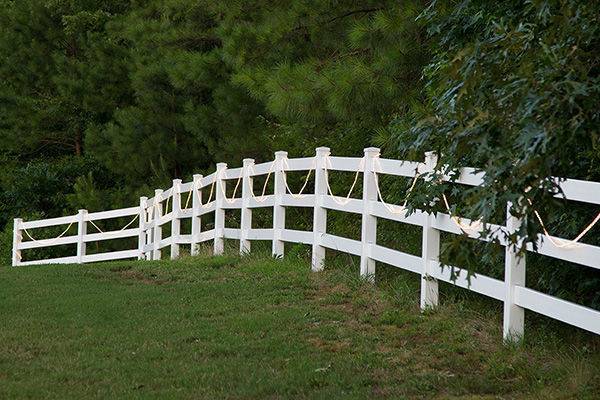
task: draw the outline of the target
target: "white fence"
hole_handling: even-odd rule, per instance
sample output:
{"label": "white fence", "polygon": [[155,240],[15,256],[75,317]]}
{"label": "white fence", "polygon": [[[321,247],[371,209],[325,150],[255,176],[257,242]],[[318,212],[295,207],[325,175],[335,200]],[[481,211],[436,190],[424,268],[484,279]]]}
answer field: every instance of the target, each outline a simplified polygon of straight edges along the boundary
{"label": "white fence", "polygon": [[[252,240],[272,240],[272,254],[278,258],[284,255],[284,242],[312,244],[312,270],[322,269],[326,248],[360,256],[360,275],[373,280],[376,262],[386,263],[421,275],[421,308],[433,307],[438,304],[438,281],[445,281],[504,302],[504,321],[503,330],[505,338],[522,335],[524,330],[524,309],[531,310],[600,335],[600,312],[527,288],[525,284],[526,257],[519,258],[513,247],[508,245],[503,233],[496,236],[505,247],[505,278],[500,280],[479,274],[467,281],[467,270],[455,267],[458,278],[452,283],[449,267],[442,269],[439,262],[440,233],[465,234],[474,239],[487,241],[479,224],[444,213],[430,214],[419,211],[407,215],[403,207],[385,203],[378,188],[378,175],[384,174],[411,178],[433,170],[437,161],[433,154],[427,154],[424,163],[379,158],[379,148],[366,148],[364,158],[333,157],[328,148],[317,148],[315,157],[288,159],[286,152],[276,152],[274,161],[255,165],[253,159],[245,159],[241,168],[228,169],[226,164],[218,164],[216,172],[207,176],[195,175],[192,182],[173,181],[173,186],[166,191],[156,190],[153,199],[141,198],[139,206],[118,210],[90,213],[83,209],[73,216],[24,222],[20,219],[14,220],[13,266],[22,265],[62,263],[81,263],[132,258],[145,259],[160,259],[162,249],[170,247],[170,258],[178,258],[180,245],[190,244],[193,254],[197,254],[197,244],[213,240],[215,254],[223,253],[224,239],[239,239],[241,253],[249,252]],[[417,256],[377,245],[376,238],[378,217],[422,227],[422,255]],[[560,246],[562,239],[541,235],[536,253],[593,268],[600,269],[600,247],[579,243],[575,246]],[[335,210],[362,215],[362,229],[360,242],[326,233],[327,210]],[[363,185],[363,199],[334,196],[329,188],[328,170],[362,173]],[[600,205],[600,183],[567,179],[560,183],[567,200]],[[21,250],[76,243],[78,253],[69,257],[30,261],[22,261]],[[285,229],[285,207],[314,208],[313,231]],[[138,237],[138,246],[129,250],[86,255],[86,242]],[[314,171],[314,194],[294,194],[289,190],[285,173],[290,171]],[[137,226],[109,232],[88,233],[88,225],[100,220],[138,216]],[[28,230],[77,223],[77,235],[34,241]],[[252,209],[260,207],[273,207],[273,229],[252,229]],[[253,176],[273,176],[275,191],[271,194],[254,195]],[[464,185],[481,185],[483,176],[471,168],[463,168],[457,182]],[[227,209],[241,209],[241,229],[225,228],[225,213]],[[491,225],[497,232],[509,233],[518,227],[519,222],[507,212],[506,225]],[[226,183],[232,180],[241,185],[241,197],[226,197]],[[214,229],[201,231],[200,218],[214,212]],[[181,234],[180,225],[184,218],[192,218],[191,234]],[[171,236],[163,239],[162,226],[171,224]],[[164,213],[165,204],[172,200],[172,212]],[[207,201],[202,204],[202,190],[210,191]],[[31,239],[23,242],[23,233]]]}

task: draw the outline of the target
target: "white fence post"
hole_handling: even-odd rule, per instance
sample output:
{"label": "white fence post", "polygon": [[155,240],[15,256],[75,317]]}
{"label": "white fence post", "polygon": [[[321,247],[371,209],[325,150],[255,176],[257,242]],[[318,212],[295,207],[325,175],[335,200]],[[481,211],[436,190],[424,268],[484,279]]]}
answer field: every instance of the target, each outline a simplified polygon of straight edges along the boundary
{"label": "white fence post", "polygon": [[215,189],[216,193],[216,202],[214,224],[215,236],[214,240],[213,253],[215,255],[221,255],[224,251],[224,238],[225,216],[224,203],[226,186],[224,178],[227,167],[227,163],[218,163],[216,166],[216,185]]}
{"label": "white fence post", "polygon": [[191,233],[192,237],[191,242],[191,255],[193,256],[198,255],[199,251],[198,247],[201,229],[201,218],[200,214],[201,210],[201,191],[200,187],[202,178],[202,175],[196,174],[193,175],[192,198],[192,222]]}
{"label": "white fence post", "polygon": [[177,259],[180,254],[180,229],[181,223],[180,219],[181,211],[181,179],[174,179],[172,182],[172,207],[171,230],[171,235],[170,258],[173,259]]}
{"label": "white fence post", "polygon": [[241,211],[240,234],[240,245],[239,250],[242,255],[250,252],[251,248],[251,244],[248,238],[252,223],[252,209],[248,207],[251,197],[251,192],[253,188],[253,178],[251,175],[251,170],[255,162],[254,159],[247,158],[243,160],[243,167],[242,172],[243,176],[242,189],[242,202]]}
{"label": "white fence post", "polygon": [[145,231],[146,227],[147,219],[146,220],[147,212],[147,203],[148,197],[140,197],[139,209],[139,214],[138,218],[139,225],[138,248],[139,252],[138,259],[141,260],[145,259],[145,252],[146,240],[147,236]]}
{"label": "white fence post", "polygon": [[325,169],[326,167],[327,158],[330,154],[330,149],[327,147],[320,147],[316,149],[315,176],[314,201],[313,228],[312,261],[312,271],[319,271],[323,269],[325,256],[325,248],[320,245],[322,235],[326,233],[327,217],[327,210],[322,206],[323,202],[322,197],[327,195],[327,191],[326,180],[327,178]]}
{"label": "white fence post", "polygon": [[22,231],[21,227],[23,223],[23,220],[19,218],[14,218],[13,238],[13,242],[12,265],[13,267],[17,266],[21,263],[22,253],[21,255],[20,245],[22,241]]}
{"label": "white fence post", "polygon": [[[153,245],[153,223],[151,227],[149,223],[153,222],[154,214],[154,203],[148,208],[149,203],[146,200],[146,207],[145,214],[147,223],[146,226],[145,242],[145,246]],[[153,252],[152,249],[145,251],[145,260],[152,260]]]}
{"label": "white fence post", "polygon": [[288,154],[286,151],[275,151],[274,180],[274,196],[273,219],[273,231],[272,256],[276,258],[282,258],[284,255],[284,242],[281,240],[282,232],[285,228],[285,208],[282,204],[285,191],[284,162]]}
{"label": "white fence post", "polygon": [[375,278],[375,269],[376,265],[375,260],[369,257],[372,245],[376,244],[377,226],[377,217],[371,215],[370,201],[377,201],[377,190],[374,172],[376,170],[374,165],[375,161],[380,155],[380,149],[372,147],[364,149],[363,189],[363,205],[361,229],[361,242],[362,248],[360,266],[360,276],[368,280],[374,282]]}
{"label": "white fence post", "polygon": [[161,198],[162,198],[163,190],[161,189],[155,189],[154,208],[154,219],[153,223],[154,227],[153,232],[153,251],[152,260],[161,260],[161,255],[160,243],[162,239],[162,227],[160,224],[160,220],[163,214]]}
{"label": "white fence post", "polygon": [[[423,227],[422,240],[422,252],[423,266],[421,280],[420,303],[421,309],[432,308],[438,306],[439,296],[439,292],[438,283],[436,279],[432,277],[431,272],[433,268],[439,268],[440,240],[440,232],[431,225],[437,216],[434,214],[428,214],[425,218],[425,222]],[[425,161],[427,172],[434,172],[438,159],[434,151],[425,153]]]}
{"label": "white fence post", "polygon": [[86,254],[86,244],[83,237],[87,234],[87,224],[86,220],[87,214],[87,210],[81,208],[78,213],[78,230],[77,253],[77,263],[83,263],[83,258]]}
{"label": "white fence post", "polygon": [[[518,340],[523,337],[524,329],[524,309],[515,304],[515,286],[525,286],[526,274],[526,263],[524,255],[519,255],[520,245],[514,246],[507,245],[505,248],[505,292],[503,322],[503,338],[508,341]],[[512,204],[508,202],[507,207],[506,227],[509,235],[519,230],[523,221],[511,215],[510,210]]]}

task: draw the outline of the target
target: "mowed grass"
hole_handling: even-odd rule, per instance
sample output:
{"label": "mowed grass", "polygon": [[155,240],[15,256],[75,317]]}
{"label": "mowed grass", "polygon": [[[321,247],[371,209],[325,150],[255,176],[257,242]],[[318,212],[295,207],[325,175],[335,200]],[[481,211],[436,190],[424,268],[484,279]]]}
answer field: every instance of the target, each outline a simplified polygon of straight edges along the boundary
{"label": "mowed grass", "polygon": [[600,358],[597,338],[571,330],[554,332],[553,325],[529,327],[527,340],[520,346],[502,346],[500,308],[459,296],[445,297],[437,310],[421,314],[418,309],[418,286],[403,274],[382,278],[376,287],[360,280],[353,265],[327,269],[320,273],[311,273],[305,259],[275,260],[260,256],[184,258],[178,261],[122,262],[88,265],[0,268],[0,398],[191,398],[214,399],[352,398],[495,399],[526,398],[597,398],[600,394]]}

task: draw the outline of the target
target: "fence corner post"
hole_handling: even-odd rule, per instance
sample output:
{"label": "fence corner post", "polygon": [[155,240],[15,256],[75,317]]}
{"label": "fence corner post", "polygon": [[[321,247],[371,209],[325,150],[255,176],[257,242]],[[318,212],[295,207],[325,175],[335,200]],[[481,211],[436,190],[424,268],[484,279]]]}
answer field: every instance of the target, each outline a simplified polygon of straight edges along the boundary
{"label": "fence corner post", "polygon": [[[422,235],[422,259],[423,263],[421,277],[420,306],[422,310],[437,307],[439,300],[439,289],[437,280],[433,277],[431,273],[434,268],[439,268],[440,242],[440,232],[432,226],[437,214],[426,214]],[[427,152],[425,155],[425,172],[434,172],[438,161],[436,152]]]}
{"label": "fence corner post", "polygon": [[375,168],[374,164],[376,159],[380,156],[380,149],[374,147],[364,148],[363,185],[363,204],[361,230],[361,250],[360,273],[361,277],[369,281],[374,282],[375,278],[376,265],[375,260],[370,257],[372,246],[376,244],[377,228],[377,218],[371,214],[371,202],[377,200],[377,190],[374,172]]}
{"label": "fence corner post", "polygon": [[180,252],[180,229],[181,223],[180,219],[181,215],[181,179],[174,179],[172,182],[172,202],[171,225],[171,235],[170,258],[175,259],[179,258]]}
{"label": "fence corner post", "polygon": [[216,194],[215,208],[214,231],[215,233],[213,249],[213,255],[219,255],[224,253],[224,239],[225,217],[224,203],[226,192],[226,185],[224,177],[227,167],[227,163],[218,163],[216,166],[216,188],[215,186]]}
{"label": "fence corner post", "polygon": [[82,264],[84,260],[86,253],[86,243],[84,240],[87,233],[87,210],[81,208],[78,212],[78,229],[77,252],[77,263]]}
{"label": "fence corner post", "polygon": [[195,256],[199,254],[199,250],[198,248],[200,236],[201,228],[201,189],[200,189],[203,176],[199,174],[195,174],[193,177],[193,182],[191,190],[192,192],[192,211],[191,244],[191,255]]}
{"label": "fence corner post", "polygon": [[282,258],[284,255],[284,242],[281,240],[282,232],[285,228],[285,208],[282,204],[285,191],[284,163],[287,158],[288,153],[285,151],[275,151],[274,192],[273,221],[273,231],[272,256],[276,258]]}
{"label": "fence corner post", "polygon": [[22,228],[23,220],[20,218],[14,218],[13,239],[12,265],[14,267],[20,265],[22,257],[20,247],[22,240]]}
{"label": "fence corner post", "polygon": [[155,189],[154,205],[154,209],[153,238],[153,245],[152,260],[160,260],[162,255],[161,250],[160,243],[162,239],[162,232],[161,219],[163,214],[162,205],[162,199],[163,189]]}
{"label": "fence corner post", "polygon": [[[505,341],[518,341],[523,337],[524,331],[524,309],[515,303],[515,287],[520,286],[524,287],[526,278],[526,265],[525,256],[520,253],[522,242],[519,240],[517,245],[506,244],[505,251],[505,274],[504,278],[505,288],[505,295],[503,311],[503,337]],[[506,212],[506,228],[509,235],[515,234],[520,228],[523,221],[511,214],[512,203],[508,202]]]}
{"label": "fence corner post", "polygon": [[239,252],[243,255],[249,253],[251,250],[251,244],[249,238],[249,232],[252,226],[252,209],[249,207],[250,203],[251,195],[253,188],[253,178],[251,175],[251,170],[256,160],[249,158],[243,159],[242,176],[242,201],[241,210],[240,233]]}
{"label": "fence corner post", "polygon": [[138,260],[142,260],[145,259],[146,235],[146,231],[145,233],[147,221],[146,219],[147,211],[146,212],[148,199],[147,197],[140,197],[139,208],[139,217],[138,215],[139,222],[138,249],[139,253],[138,256]]}
{"label": "fence corner post", "polygon": [[323,269],[325,257],[325,248],[320,245],[321,241],[321,236],[326,233],[327,217],[327,211],[323,206],[323,198],[327,193],[326,170],[325,172],[327,158],[330,154],[330,149],[327,147],[320,147],[316,149],[315,164],[315,177],[314,200],[313,227],[312,260],[312,271],[319,271]]}

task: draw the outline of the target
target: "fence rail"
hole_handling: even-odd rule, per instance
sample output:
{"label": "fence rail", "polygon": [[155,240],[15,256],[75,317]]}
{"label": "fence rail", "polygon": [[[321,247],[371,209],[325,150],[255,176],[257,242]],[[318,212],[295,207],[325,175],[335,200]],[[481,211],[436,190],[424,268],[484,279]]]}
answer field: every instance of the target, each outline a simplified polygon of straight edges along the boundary
{"label": "fence rail", "polygon": [[[367,279],[374,279],[377,261],[421,275],[421,308],[435,307],[438,303],[438,281],[448,282],[503,302],[504,306],[503,334],[506,339],[521,336],[524,331],[524,310],[530,310],[600,335],[600,311],[567,301],[527,288],[525,283],[526,257],[520,257],[514,248],[507,244],[506,235],[516,230],[521,222],[510,215],[507,207],[505,225],[491,225],[494,236],[505,249],[504,281],[480,274],[467,279],[467,270],[454,267],[455,280],[451,275],[449,267],[442,269],[439,261],[440,233],[466,234],[473,239],[488,241],[492,238],[483,234],[485,228],[471,221],[444,213],[430,214],[418,210],[408,216],[403,206],[384,203],[378,185],[378,175],[390,175],[417,179],[418,175],[435,170],[437,159],[433,153],[427,153],[424,162],[412,162],[379,158],[379,149],[367,148],[363,158],[332,157],[328,148],[317,148],[315,157],[288,159],[286,152],[276,152],[274,161],[258,164],[251,159],[245,159],[241,168],[228,169],[226,164],[219,163],[215,172],[207,176],[194,175],[193,181],[185,183],[174,179],[172,187],[166,190],[156,190],[153,198],[142,197],[138,207],[90,213],[81,209],[77,215],[34,221],[14,220],[13,249],[13,266],[61,263],[80,263],[135,258],[148,260],[161,258],[162,250],[169,247],[171,259],[178,258],[180,245],[191,245],[192,254],[197,254],[199,244],[213,240],[214,254],[222,253],[225,238],[238,240],[241,254],[250,252],[252,240],[272,240],[272,254],[277,257],[284,256],[284,242],[312,245],[312,271],[322,270],[326,248],[360,256],[360,274]],[[422,227],[422,255],[416,256],[376,244],[377,220],[381,218]],[[581,243],[575,247],[559,245],[563,239],[540,235],[537,251],[530,245],[528,251],[600,270],[600,247]],[[354,240],[326,233],[327,210],[342,211],[361,215],[361,240]],[[328,171],[340,171],[362,173],[362,198],[331,194]],[[566,179],[559,182],[566,199],[600,205],[600,183]],[[305,207],[314,209],[312,231],[285,229],[285,207]],[[22,250],[69,245],[77,245],[76,254],[68,257],[22,261]],[[86,243],[136,237],[138,242],[134,249],[86,255]],[[308,194],[290,192],[285,174],[292,171],[314,173],[314,193]],[[457,177],[446,176],[444,180],[464,185],[477,186],[483,184],[484,175],[472,168],[463,168]],[[269,229],[252,229],[252,209],[273,207],[273,227]],[[69,225],[58,238],[35,240],[27,230]],[[132,221],[121,230],[102,232],[94,221],[132,217]],[[240,229],[225,227],[225,211],[229,209],[241,209]],[[273,193],[265,193],[267,182],[259,188],[254,187],[253,180],[258,175],[274,181]],[[214,229],[202,231],[200,221],[203,216],[214,213]],[[191,219],[191,234],[181,234],[182,219]],[[239,197],[227,197],[227,183],[234,183]],[[169,223],[172,235],[163,238],[162,227]],[[71,226],[77,224],[77,234],[66,236]],[[89,223],[98,229],[99,233],[88,233]],[[207,200],[203,203],[201,194],[207,190]],[[171,202],[171,211],[167,213],[167,202]]]}

